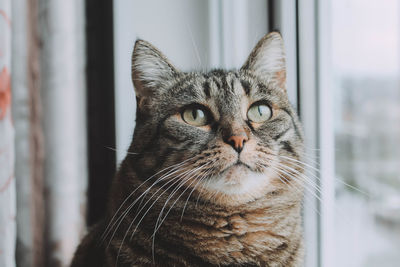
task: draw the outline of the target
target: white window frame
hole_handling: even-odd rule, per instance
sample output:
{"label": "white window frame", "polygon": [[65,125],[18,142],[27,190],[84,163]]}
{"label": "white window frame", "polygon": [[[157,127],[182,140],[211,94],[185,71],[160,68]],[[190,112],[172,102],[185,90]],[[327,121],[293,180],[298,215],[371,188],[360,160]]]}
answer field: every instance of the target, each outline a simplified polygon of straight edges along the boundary
{"label": "white window frame", "polygon": [[[318,126],[317,122],[318,116],[318,100],[317,85],[318,81],[316,76],[317,70],[317,55],[315,51],[317,51],[316,18],[316,9],[314,4],[314,0],[306,0],[298,5],[298,65],[300,102],[299,109],[304,129],[306,147],[313,148],[317,148],[319,144],[318,139]],[[306,266],[320,266],[321,259],[320,242],[321,231],[320,224],[320,214],[316,212],[319,208],[319,203],[317,198],[310,192],[306,192],[303,213],[305,223],[304,226],[306,245]],[[317,157],[319,153],[315,150],[307,153],[312,153],[312,157]],[[320,185],[318,179],[312,178],[313,183]],[[314,167],[318,166],[309,162]],[[317,194],[315,189],[313,194]]]}
{"label": "white window frame", "polygon": [[[274,24],[272,26],[281,30],[286,46],[288,61],[288,80],[289,98],[295,94],[297,102],[292,101],[293,104],[297,104],[298,109],[304,128],[307,158],[315,158],[307,162],[320,171],[312,173],[317,177],[308,176],[320,189],[305,190],[305,199],[303,212],[306,253],[305,266],[312,267],[322,266],[327,267],[335,267],[334,256],[334,180],[334,140],[332,91],[330,87],[330,61],[330,1],[306,0],[285,1],[269,0],[273,9]],[[289,88],[297,88],[297,95],[294,91]]]}
{"label": "white window frame", "polygon": [[317,19],[316,23],[317,27],[316,31],[317,37],[317,63],[318,63],[316,75],[317,76],[318,108],[319,117],[317,122],[319,131],[318,135],[319,145],[319,154],[321,189],[322,193],[321,197],[322,201],[321,210],[320,228],[321,248],[321,266],[328,267],[332,267],[336,266],[335,262],[334,239],[335,191],[335,146],[334,129],[333,94],[331,86],[332,82],[331,75],[332,72],[331,67],[331,30],[330,25],[331,1],[316,1],[315,5],[317,9]]}
{"label": "white window frame", "polygon": [[298,49],[299,53],[298,60],[300,112],[306,139],[306,146],[314,150],[307,150],[307,154],[312,154],[317,158],[314,167],[319,168],[319,173],[315,173],[318,178],[313,180],[320,188],[320,192],[314,191],[319,197],[320,201],[309,192],[306,192],[305,209],[304,207],[306,244],[308,252],[306,266],[318,266],[331,267],[335,266],[334,257],[334,195],[334,134],[332,101],[333,95],[330,85],[330,61],[330,32],[330,1],[303,0],[298,2]]}

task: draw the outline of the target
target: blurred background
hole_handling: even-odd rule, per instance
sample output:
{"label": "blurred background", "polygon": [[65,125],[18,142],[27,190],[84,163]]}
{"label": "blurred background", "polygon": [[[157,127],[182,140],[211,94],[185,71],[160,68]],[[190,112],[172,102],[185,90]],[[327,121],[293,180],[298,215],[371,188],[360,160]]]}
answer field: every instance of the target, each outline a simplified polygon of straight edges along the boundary
{"label": "blurred background", "polygon": [[304,220],[307,267],[380,267],[399,266],[400,255],[400,3],[396,0],[209,0],[205,1],[185,0],[114,0],[0,0],[0,266],[68,266],[76,247],[88,228],[104,216],[107,195],[112,178],[130,143],[135,123],[135,98],[130,76],[130,58],[135,40],[141,38],[153,43],[181,70],[209,70],[213,68],[239,68],[259,38],[271,30],[280,30],[286,45],[289,98],[300,114],[306,137],[306,158],[310,167],[308,173],[316,186],[305,191]]}

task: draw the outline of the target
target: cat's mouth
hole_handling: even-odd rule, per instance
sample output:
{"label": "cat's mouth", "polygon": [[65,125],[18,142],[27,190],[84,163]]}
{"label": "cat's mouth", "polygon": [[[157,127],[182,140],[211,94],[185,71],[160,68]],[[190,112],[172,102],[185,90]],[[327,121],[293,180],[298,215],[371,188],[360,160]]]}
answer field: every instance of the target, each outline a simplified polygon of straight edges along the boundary
{"label": "cat's mouth", "polygon": [[[253,172],[259,173],[260,171],[260,169],[255,167],[253,167],[248,164],[244,162],[239,159],[237,161],[225,167],[220,173],[220,175],[226,174],[228,172],[234,169],[239,168],[243,168],[249,170]],[[264,167],[266,167],[265,165]]]}
{"label": "cat's mouth", "polygon": [[229,171],[231,171],[233,168],[244,167],[248,169],[253,171],[253,168],[247,164],[243,162],[239,159],[234,163],[229,165],[223,169],[220,173],[220,175],[222,175]]}

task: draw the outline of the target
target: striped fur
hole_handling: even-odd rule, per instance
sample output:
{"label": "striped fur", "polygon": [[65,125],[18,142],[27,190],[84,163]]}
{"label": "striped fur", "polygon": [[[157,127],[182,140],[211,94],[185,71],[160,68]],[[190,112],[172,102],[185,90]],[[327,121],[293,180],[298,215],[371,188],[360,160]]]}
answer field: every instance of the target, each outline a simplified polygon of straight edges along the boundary
{"label": "striped fur", "polygon": [[[208,73],[194,72],[187,73],[178,71],[158,50],[145,41],[137,41],[133,52],[132,75],[138,101],[136,126],[129,152],[113,181],[106,218],[92,229],[82,242],[75,256],[72,266],[272,266],[302,266],[303,253],[301,207],[303,187],[302,182],[292,183],[294,176],[301,176],[303,169],[283,159],[301,160],[303,149],[302,128],[295,112],[288,101],[285,86],[285,61],[282,40],[278,33],[270,33],[259,42],[242,68],[238,70],[214,70]],[[207,111],[211,121],[208,125],[197,127],[185,123],[180,114],[184,108],[193,105],[202,105]],[[247,119],[247,110],[256,101],[264,101],[272,110],[272,117],[264,123],[253,123]],[[239,154],[226,140],[237,133],[244,133],[249,137]],[[283,163],[286,167],[286,172],[277,171]]]}

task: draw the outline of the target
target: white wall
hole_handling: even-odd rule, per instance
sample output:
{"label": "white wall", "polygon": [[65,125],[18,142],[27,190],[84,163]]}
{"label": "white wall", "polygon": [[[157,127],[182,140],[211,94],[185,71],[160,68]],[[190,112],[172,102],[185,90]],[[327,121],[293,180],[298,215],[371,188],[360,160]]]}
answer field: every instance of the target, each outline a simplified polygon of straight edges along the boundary
{"label": "white wall", "polygon": [[117,152],[118,163],[122,160],[130,143],[134,127],[135,109],[135,97],[130,75],[130,66],[131,54],[135,39],[139,38],[149,41],[158,48],[180,69],[185,71],[194,70],[205,70],[211,67],[240,67],[255,44],[267,31],[267,0],[211,0],[207,1],[189,0],[171,0],[167,1],[153,0],[144,1],[134,0],[120,0],[114,2],[114,34],[116,95],[115,102],[116,106]]}

